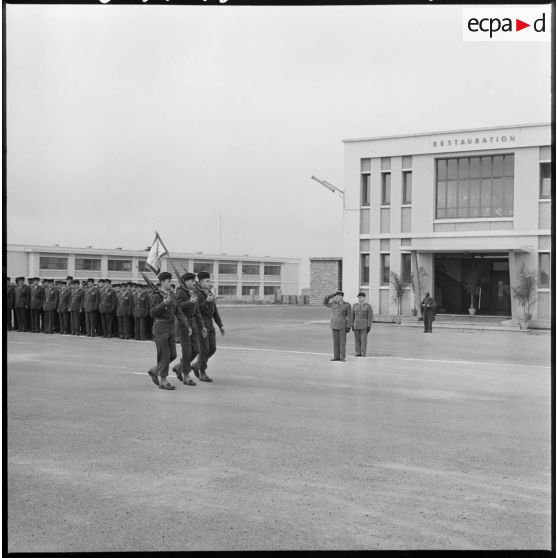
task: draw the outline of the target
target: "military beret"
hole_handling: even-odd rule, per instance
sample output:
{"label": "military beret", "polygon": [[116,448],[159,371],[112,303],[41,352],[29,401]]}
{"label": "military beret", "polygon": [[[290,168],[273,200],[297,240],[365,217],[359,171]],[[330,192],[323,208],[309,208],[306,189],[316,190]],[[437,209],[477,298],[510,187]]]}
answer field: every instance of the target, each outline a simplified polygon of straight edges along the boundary
{"label": "military beret", "polygon": [[96,279],[91,278],[88,278],[87,281],[88,282],[93,282],[94,284],[95,280]]}
{"label": "military beret", "polygon": [[126,282],[125,284],[128,286],[133,286],[133,282]]}
{"label": "military beret", "polygon": [[194,280],[196,277],[197,276],[193,273],[186,272],[188,273],[183,274],[181,278],[182,280],[186,281],[190,280]]}
{"label": "military beret", "polygon": [[72,279],[71,284],[75,284],[79,285],[79,283],[80,285],[79,280],[75,279],[77,280],[73,280]]}
{"label": "military beret", "polygon": [[200,280],[210,278],[210,273],[205,271],[202,271],[197,274],[198,280]]}
{"label": "military beret", "polygon": [[359,292],[357,296],[358,297],[362,297],[360,296],[365,297],[366,295],[366,294],[362,292]]}
{"label": "military beret", "polygon": [[25,281],[25,277],[16,277],[16,282],[19,281]]}
{"label": "military beret", "polygon": [[167,272],[161,272],[158,276],[159,281],[161,281],[161,282],[165,280],[172,279],[172,277],[171,273]]}
{"label": "military beret", "polygon": [[337,295],[344,296],[344,292],[342,291],[337,291],[335,294]]}
{"label": "military beret", "polygon": [[106,283],[109,283],[110,285],[111,281],[111,280],[107,278],[108,279],[104,279],[105,284]]}
{"label": "military beret", "polygon": [[68,276],[67,275],[66,280],[73,280],[73,277],[72,276]]}

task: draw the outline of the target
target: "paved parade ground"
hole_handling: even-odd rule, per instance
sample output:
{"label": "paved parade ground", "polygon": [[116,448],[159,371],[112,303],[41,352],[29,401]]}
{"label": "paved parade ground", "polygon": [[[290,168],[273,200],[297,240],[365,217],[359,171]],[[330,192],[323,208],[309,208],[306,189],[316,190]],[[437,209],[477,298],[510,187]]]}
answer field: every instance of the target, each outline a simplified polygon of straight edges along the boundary
{"label": "paved parade ground", "polygon": [[226,333],[207,369],[214,382],[184,387],[171,375],[176,391],[157,390],[145,372],[156,362],[153,342],[9,332],[8,337],[8,548],[10,552],[304,549],[547,549],[551,548],[551,424],[550,337],[549,333],[471,332],[437,329],[430,336],[415,328],[375,323],[369,338],[369,357],[355,358],[353,336],[349,334],[347,362],[330,362],[330,329],[316,320],[328,319],[328,309],[308,307],[221,308]]}

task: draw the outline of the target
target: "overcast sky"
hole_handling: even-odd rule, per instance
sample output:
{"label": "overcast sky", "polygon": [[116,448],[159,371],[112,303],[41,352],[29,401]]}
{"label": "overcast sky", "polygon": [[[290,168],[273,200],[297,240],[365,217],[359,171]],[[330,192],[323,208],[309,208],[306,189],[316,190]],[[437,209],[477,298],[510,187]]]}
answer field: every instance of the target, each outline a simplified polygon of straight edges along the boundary
{"label": "overcast sky", "polygon": [[[342,255],[342,201],[309,179],[314,174],[343,188],[343,139],[550,121],[550,42],[462,42],[462,6],[433,6],[242,7],[229,4],[221,6],[13,5],[6,5],[7,133],[7,242],[140,249],[151,243],[156,228],[171,251],[219,253],[219,212],[222,216],[222,253],[284,257],[337,256]],[[301,287],[307,283],[307,272],[303,270]]]}

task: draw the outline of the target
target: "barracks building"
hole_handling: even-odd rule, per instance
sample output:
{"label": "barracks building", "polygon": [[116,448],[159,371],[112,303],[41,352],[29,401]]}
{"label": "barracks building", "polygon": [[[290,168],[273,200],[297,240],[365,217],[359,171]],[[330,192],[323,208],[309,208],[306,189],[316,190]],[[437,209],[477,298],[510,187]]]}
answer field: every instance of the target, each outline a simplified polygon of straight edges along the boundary
{"label": "barracks building", "polygon": [[[99,278],[108,278],[115,282],[129,282],[144,283],[140,271],[145,271],[151,279],[155,279],[154,275],[144,267],[148,253],[148,250],[98,249],[90,247],[84,248],[75,248],[55,246],[21,245],[7,245],[7,275],[13,279],[18,276],[57,279],[65,279],[69,275],[77,279]],[[209,255],[201,253],[171,253],[170,256],[179,269],[195,273],[206,271],[210,273],[215,285],[216,293],[225,300],[248,300],[274,301],[276,295],[293,296],[299,294],[299,260],[249,256]],[[172,266],[168,265],[168,259],[163,257],[161,270],[173,273]]]}
{"label": "barracks building", "polygon": [[474,307],[478,315],[501,316],[503,320],[520,320],[523,312],[511,294],[522,264],[537,276],[537,300],[532,313],[532,327],[549,327],[551,316],[551,124],[522,125],[397,136],[345,140],[345,185],[342,282],[347,300],[356,300],[357,291],[366,292],[376,314],[393,316],[397,311],[390,292],[390,271],[395,272],[403,280],[413,280],[403,301],[401,313],[409,315],[428,291],[436,300],[439,313],[469,315],[470,293],[466,287],[471,278],[475,278]]}

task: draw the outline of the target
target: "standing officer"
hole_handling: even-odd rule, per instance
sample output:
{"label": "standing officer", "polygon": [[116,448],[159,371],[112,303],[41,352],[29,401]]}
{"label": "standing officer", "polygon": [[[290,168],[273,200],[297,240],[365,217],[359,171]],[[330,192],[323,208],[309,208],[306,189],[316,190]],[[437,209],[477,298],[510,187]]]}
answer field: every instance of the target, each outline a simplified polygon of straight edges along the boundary
{"label": "standing officer", "polygon": [[116,293],[111,286],[111,279],[105,279],[105,286],[100,294],[99,309],[102,325],[103,337],[108,338],[112,337],[113,335],[114,312],[116,311],[117,299]]}
{"label": "standing officer", "polygon": [[152,339],[152,320],[150,314],[150,290],[147,285],[143,285],[143,291],[142,295],[145,299],[144,306],[144,312],[143,316],[145,320],[145,329],[146,339]]}
{"label": "standing officer", "polygon": [[331,309],[331,318],[330,325],[332,332],[334,355],[331,361],[345,361],[346,355],[346,335],[350,330],[353,322],[352,315],[351,305],[343,300],[344,294],[341,290],[324,298],[323,304]]}
{"label": "standing officer", "polygon": [[71,333],[70,322],[70,302],[72,291],[68,279],[65,284],[62,284],[60,288],[58,302],[58,310],[60,329],[60,333],[66,335]]}
{"label": "standing officer", "polygon": [[114,292],[116,303],[112,315],[113,332],[112,337],[119,337],[124,334],[119,331],[119,323],[117,315],[117,311],[119,295],[121,291],[121,283],[115,283],[112,287]]}
{"label": "standing officer", "polygon": [[355,337],[355,356],[360,356],[365,357],[367,348],[367,337],[372,325],[373,313],[372,308],[369,304],[365,302],[365,293],[361,292],[357,294],[359,302],[353,305],[353,323],[352,325]]}
{"label": "standing officer", "polygon": [[174,390],[175,386],[171,385],[167,380],[170,363],[176,358],[175,321],[175,317],[180,317],[181,313],[176,304],[176,298],[170,287],[172,276],[169,272],[162,272],[158,276],[161,284],[160,289],[162,292],[153,293],[150,298],[150,313],[154,321],[153,328],[153,336],[155,341],[157,352],[157,365],[150,369],[148,373],[155,384],[159,386],[159,389]]}
{"label": "standing officer", "polygon": [[71,329],[72,335],[81,335],[81,316],[83,312],[83,298],[84,292],[78,280],[71,280],[71,290],[70,305],[69,309],[71,314]]}
{"label": "standing officer", "polygon": [[55,313],[58,306],[59,296],[58,286],[54,285],[53,280],[49,280],[49,288],[45,292],[45,299],[43,307],[45,315],[45,333],[50,334],[54,334],[55,324]]}
{"label": "standing officer", "polygon": [[29,307],[31,311],[31,332],[37,333],[41,330],[40,315],[44,299],[44,287],[39,284],[39,278],[35,276],[32,280],[32,284],[30,288],[30,298]]}
{"label": "standing officer", "polygon": [[420,307],[422,311],[424,326],[424,333],[432,333],[432,323],[436,314],[436,305],[434,299],[431,297],[429,292],[427,292],[425,297],[421,303]]}
{"label": "standing officer", "polygon": [[13,326],[12,311],[14,310],[15,298],[15,286],[11,282],[11,278],[7,276],[6,294],[5,313],[7,330],[10,331],[14,329]]}
{"label": "standing officer", "polygon": [[189,375],[191,368],[191,361],[200,353],[200,344],[198,336],[198,332],[204,329],[202,317],[199,311],[198,298],[194,290],[195,278],[197,277],[192,273],[186,273],[181,276],[186,288],[181,285],[176,289],[176,298],[178,307],[181,311],[184,317],[178,320],[178,326],[180,338],[182,356],[179,365],[175,365],[173,369],[179,380],[186,385],[195,386],[196,384]]}
{"label": "standing officer", "polygon": [[127,283],[125,286],[120,292],[117,299],[117,315],[119,327],[119,335],[121,339],[129,339],[131,336],[131,325],[130,323],[133,304],[133,296],[131,292],[131,283]]}
{"label": "standing officer", "polygon": [[218,312],[215,301],[215,297],[211,290],[212,285],[209,272],[202,272],[198,273],[199,286],[198,295],[200,311],[207,334],[200,337],[200,354],[195,371],[200,381],[209,382],[213,381],[206,373],[209,358],[216,352],[216,334],[213,322],[217,323],[222,336],[224,336],[225,332],[222,321]]}
{"label": "standing officer", "polygon": [[135,324],[134,325],[135,340],[146,340],[147,336],[146,327],[146,316],[145,318],[146,309],[149,305],[149,301],[148,294],[141,285],[137,284],[134,296],[134,302],[133,315]]}
{"label": "standing officer", "polygon": [[25,277],[16,277],[16,287],[14,293],[14,304],[17,320],[18,331],[23,332],[28,330],[27,311],[29,307],[30,299],[30,287],[25,284]]}
{"label": "standing officer", "polygon": [[99,295],[98,290],[94,285],[94,279],[91,278],[87,280],[87,287],[84,292],[83,299],[83,308],[85,313],[86,335],[91,337],[95,337],[96,317],[95,313],[98,308]]}

